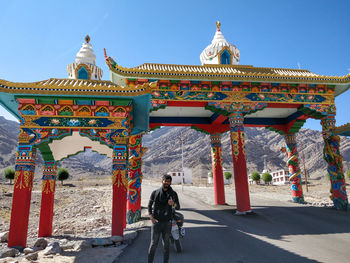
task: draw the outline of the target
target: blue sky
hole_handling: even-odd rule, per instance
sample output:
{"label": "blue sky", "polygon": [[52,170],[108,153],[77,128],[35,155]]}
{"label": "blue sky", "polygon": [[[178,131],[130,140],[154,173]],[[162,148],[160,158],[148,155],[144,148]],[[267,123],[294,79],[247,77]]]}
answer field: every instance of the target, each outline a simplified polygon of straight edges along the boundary
{"label": "blue sky", "polygon": [[[84,40],[85,35],[89,34],[97,59],[96,63],[104,70],[103,79],[109,79],[108,69],[104,62],[103,48],[107,49],[108,55],[114,58],[119,65],[131,67],[145,63],[200,64],[199,56],[202,51],[211,41],[216,29],[215,22],[220,19],[222,32],[228,41],[235,44],[241,51],[241,64],[265,67],[298,68],[298,62],[302,69],[307,69],[318,74],[331,75],[344,75],[349,73],[350,65],[350,25],[349,21],[350,1],[299,0],[287,1],[187,1],[178,0],[174,1],[60,1],[13,1],[0,1],[0,30],[1,34],[0,51],[0,78],[16,82],[30,82],[53,78],[67,78],[66,66],[73,61]],[[349,116],[350,110],[347,104],[350,99],[350,90],[336,99],[337,113],[337,126],[350,122]],[[308,120],[304,127],[316,129],[320,129],[319,121]],[[1,107],[0,114],[11,120],[10,115]]]}

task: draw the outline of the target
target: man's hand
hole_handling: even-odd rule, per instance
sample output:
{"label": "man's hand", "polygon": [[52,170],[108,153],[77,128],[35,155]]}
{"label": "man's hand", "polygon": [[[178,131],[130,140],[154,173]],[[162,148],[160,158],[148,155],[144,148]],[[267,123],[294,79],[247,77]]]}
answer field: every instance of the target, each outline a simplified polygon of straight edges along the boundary
{"label": "man's hand", "polygon": [[168,204],[171,206],[175,205],[174,204],[174,202],[171,196],[168,201]]}
{"label": "man's hand", "polygon": [[149,215],[152,222],[153,223],[155,223],[159,221],[152,216],[154,215]]}

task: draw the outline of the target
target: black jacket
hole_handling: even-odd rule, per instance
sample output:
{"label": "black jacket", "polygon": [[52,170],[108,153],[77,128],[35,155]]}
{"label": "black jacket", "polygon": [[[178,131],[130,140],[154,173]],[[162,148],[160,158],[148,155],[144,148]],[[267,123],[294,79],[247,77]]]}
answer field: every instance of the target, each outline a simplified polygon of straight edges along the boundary
{"label": "black jacket", "polygon": [[153,191],[150,198],[148,206],[148,213],[153,215],[153,217],[159,221],[168,221],[172,219],[173,215],[173,211],[172,207],[168,204],[168,200],[172,197],[174,204],[175,209],[178,210],[180,209],[180,205],[177,193],[170,187],[169,187],[167,191],[163,191],[162,187],[158,189]]}

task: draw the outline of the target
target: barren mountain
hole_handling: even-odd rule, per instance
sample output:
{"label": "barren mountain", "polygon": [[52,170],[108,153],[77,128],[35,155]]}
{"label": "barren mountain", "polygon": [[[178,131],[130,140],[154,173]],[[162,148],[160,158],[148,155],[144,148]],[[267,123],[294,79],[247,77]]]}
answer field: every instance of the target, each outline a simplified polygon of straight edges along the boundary
{"label": "barren mountain", "polygon": [[[184,147],[184,165],[193,169],[193,174],[195,177],[206,176],[211,167],[210,148],[210,136],[189,128],[175,127],[164,127],[149,133],[143,137],[143,146],[149,148],[143,158],[143,171],[145,177],[156,176],[168,171],[179,171],[181,168],[181,147],[180,136],[185,137]],[[263,171],[264,159],[266,159],[268,169],[272,170],[282,168],[286,168],[286,154],[280,152],[280,148],[284,146],[284,140],[282,136],[276,133],[263,128],[245,128],[246,151],[248,172],[259,171]],[[326,173],[327,165],[323,158],[323,141],[321,132],[307,129],[301,129],[297,136],[297,140],[301,157],[303,151],[305,158],[305,165],[309,176],[313,178],[322,178]],[[88,150],[75,156],[73,156],[60,162],[58,166],[67,168],[73,177],[78,178],[88,176],[97,176],[110,174],[111,170],[111,160],[104,156]],[[19,124],[0,117],[0,171],[7,167],[13,167],[15,162],[15,156]],[[232,158],[229,132],[222,135],[223,159],[223,164],[224,168],[232,170]],[[350,170],[350,139],[343,137],[341,139],[341,153],[344,159],[344,171]],[[43,162],[39,152],[38,157],[35,180],[40,180],[42,171],[42,166]],[[1,175],[0,180],[4,180]]]}

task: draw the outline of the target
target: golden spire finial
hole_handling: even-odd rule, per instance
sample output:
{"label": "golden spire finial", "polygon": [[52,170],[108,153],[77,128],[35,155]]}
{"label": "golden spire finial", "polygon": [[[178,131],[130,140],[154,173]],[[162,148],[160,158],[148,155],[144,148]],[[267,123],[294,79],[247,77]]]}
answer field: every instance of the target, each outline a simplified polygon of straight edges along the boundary
{"label": "golden spire finial", "polygon": [[90,42],[90,38],[89,35],[86,35],[85,39],[86,43],[89,43]]}
{"label": "golden spire finial", "polygon": [[217,30],[220,31],[220,27],[221,25],[220,21],[216,21]]}

